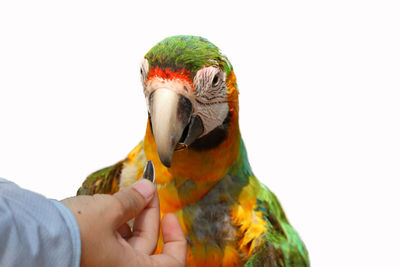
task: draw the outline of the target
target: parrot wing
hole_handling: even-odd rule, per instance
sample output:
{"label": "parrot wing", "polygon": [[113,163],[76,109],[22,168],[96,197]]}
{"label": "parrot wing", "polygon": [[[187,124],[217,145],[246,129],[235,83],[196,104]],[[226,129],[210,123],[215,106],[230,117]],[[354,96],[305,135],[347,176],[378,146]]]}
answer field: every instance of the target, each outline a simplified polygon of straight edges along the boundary
{"label": "parrot wing", "polygon": [[97,193],[100,194],[112,194],[120,190],[120,186],[125,187],[134,183],[142,175],[144,167],[147,162],[143,147],[143,141],[141,141],[129,154],[126,158],[111,166],[99,170],[89,175],[77,192],[77,195],[92,195]]}
{"label": "parrot wing", "polygon": [[92,195],[97,193],[102,194],[113,194],[119,190],[119,182],[121,173],[123,166],[123,160],[114,165],[101,169],[89,175],[83,183],[77,192],[77,195]]}
{"label": "parrot wing", "polygon": [[308,253],[302,241],[295,230],[289,223],[279,201],[276,197],[265,185],[261,184],[262,190],[259,190],[259,194],[257,198],[257,207],[253,212],[261,212],[263,220],[266,222],[268,230],[267,234],[262,234],[258,239],[256,243],[258,244],[246,264],[245,267],[266,266],[275,266],[273,267],[288,266],[305,267],[309,266]]}

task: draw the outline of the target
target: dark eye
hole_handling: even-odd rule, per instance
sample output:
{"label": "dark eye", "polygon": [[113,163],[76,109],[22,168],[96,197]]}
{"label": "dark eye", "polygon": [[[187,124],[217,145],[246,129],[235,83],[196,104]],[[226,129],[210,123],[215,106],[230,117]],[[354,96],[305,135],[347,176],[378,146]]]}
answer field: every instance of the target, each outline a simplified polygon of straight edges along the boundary
{"label": "dark eye", "polygon": [[215,75],[212,81],[212,84],[214,87],[217,86],[218,82],[219,82],[219,78],[218,75]]}

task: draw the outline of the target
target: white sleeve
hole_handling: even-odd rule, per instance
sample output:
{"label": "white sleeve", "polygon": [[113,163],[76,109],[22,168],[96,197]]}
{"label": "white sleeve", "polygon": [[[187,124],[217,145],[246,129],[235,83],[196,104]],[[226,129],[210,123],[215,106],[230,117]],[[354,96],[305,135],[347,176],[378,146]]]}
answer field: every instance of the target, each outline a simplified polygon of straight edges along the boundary
{"label": "white sleeve", "polygon": [[47,199],[40,195],[27,190],[22,189],[15,184],[6,180],[0,178],[0,266],[41,266],[45,267],[49,266],[79,266],[81,253],[81,245],[79,228],[74,216],[63,204],[57,201]]}

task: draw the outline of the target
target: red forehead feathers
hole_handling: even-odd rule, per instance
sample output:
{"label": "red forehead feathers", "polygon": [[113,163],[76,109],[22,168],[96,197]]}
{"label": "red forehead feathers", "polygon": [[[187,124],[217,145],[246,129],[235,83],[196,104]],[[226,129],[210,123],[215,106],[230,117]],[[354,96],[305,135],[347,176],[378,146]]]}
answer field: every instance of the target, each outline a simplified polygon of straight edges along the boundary
{"label": "red forehead feathers", "polygon": [[190,78],[190,72],[184,69],[179,70],[177,71],[173,71],[167,68],[164,69],[164,70],[157,66],[155,67],[150,69],[148,75],[147,80],[150,80],[156,77],[167,80],[181,80],[187,82],[193,87],[192,81]]}

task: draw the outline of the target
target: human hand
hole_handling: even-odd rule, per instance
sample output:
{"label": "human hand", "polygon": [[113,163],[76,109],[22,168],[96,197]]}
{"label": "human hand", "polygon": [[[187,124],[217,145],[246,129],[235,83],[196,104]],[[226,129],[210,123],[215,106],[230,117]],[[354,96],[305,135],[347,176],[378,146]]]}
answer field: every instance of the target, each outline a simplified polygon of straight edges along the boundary
{"label": "human hand", "polygon": [[[156,247],[159,233],[159,201],[154,184],[145,179],[141,179],[130,187],[121,190],[113,195],[98,194],[91,196],[77,196],[60,201],[68,207],[74,215],[79,225],[81,237],[81,266],[155,266],[185,266],[187,249],[187,242],[175,214],[167,214],[161,219],[161,226],[164,243],[162,254],[152,255]],[[133,218],[135,218],[133,233],[126,222]]]}

